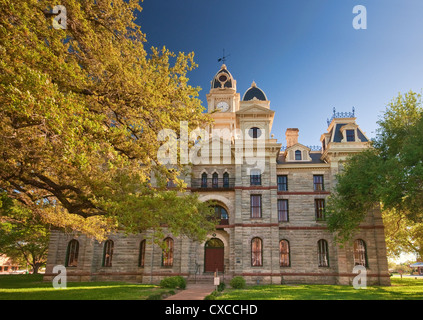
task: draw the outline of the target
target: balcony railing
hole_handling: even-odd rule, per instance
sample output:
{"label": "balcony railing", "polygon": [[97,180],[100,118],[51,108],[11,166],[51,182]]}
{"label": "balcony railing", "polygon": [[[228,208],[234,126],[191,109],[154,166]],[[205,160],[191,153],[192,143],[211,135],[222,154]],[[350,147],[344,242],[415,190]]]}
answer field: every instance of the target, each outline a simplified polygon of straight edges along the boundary
{"label": "balcony railing", "polygon": [[235,185],[235,179],[233,178],[210,178],[206,179],[201,178],[197,179],[193,179],[191,184],[191,188],[194,189],[203,190],[207,190],[214,189],[212,190],[223,189],[233,189]]}

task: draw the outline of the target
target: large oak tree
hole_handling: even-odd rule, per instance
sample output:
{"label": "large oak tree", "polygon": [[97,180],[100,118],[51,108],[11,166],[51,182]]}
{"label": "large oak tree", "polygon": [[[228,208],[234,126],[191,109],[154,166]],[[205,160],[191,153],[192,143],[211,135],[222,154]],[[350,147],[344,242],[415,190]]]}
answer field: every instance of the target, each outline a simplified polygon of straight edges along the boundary
{"label": "large oak tree", "polygon": [[[205,219],[210,213],[206,205],[199,202],[195,195],[184,194],[182,188],[171,191],[165,190],[166,181],[177,180],[179,169],[171,171],[160,164],[157,154],[160,143],[156,136],[164,128],[178,132],[180,121],[188,121],[190,130],[210,122],[198,97],[199,89],[188,84],[187,73],[196,66],[193,53],[175,55],[166,48],[145,50],[145,36],[135,21],[135,14],[141,11],[138,0],[86,0],[64,0],[59,3],[66,8],[66,29],[54,29],[52,9],[58,1],[29,0],[25,1],[0,0],[0,189],[47,222],[57,226],[85,232],[102,239],[111,231],[121,228],[129,232],[138,232],[148,229],[160,231],[165,224],[174,234],[184,234],[194,238],[203,238],[212,225]],[[149,182],[153,173],[160,183],[153,188]]]}

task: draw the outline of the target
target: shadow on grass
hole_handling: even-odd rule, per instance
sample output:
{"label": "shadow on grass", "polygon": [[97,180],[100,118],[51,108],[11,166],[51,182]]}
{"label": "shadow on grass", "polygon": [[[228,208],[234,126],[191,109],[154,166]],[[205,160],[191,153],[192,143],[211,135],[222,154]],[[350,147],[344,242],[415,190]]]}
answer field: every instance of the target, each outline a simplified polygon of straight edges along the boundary
{"label": "shadow on grass", "polygon": [[2,275],[0,278],[0,300],[143,300],[155,293],[160,293],[168,291],[160,288],[154,285],[146,285],[121,282],[68,282],[65,289],[54,289],[51,282],[42,282],[42,275]]}

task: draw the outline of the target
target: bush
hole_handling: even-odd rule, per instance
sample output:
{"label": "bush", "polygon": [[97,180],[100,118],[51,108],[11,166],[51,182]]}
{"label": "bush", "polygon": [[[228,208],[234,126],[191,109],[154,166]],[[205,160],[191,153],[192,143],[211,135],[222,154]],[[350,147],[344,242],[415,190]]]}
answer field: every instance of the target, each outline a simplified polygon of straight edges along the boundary
{"label": "bush", "polygon": [[220,294],[216,291],[213,291],[213,292],[205,297],[204,300],[216,300],[216,297]]}
{"label": "bush", "polygon": [[152,294],[147,297],[146,300],[162,300],[162,297],[160,293],[154,293],[156,294]]}
{"label": "bush", "polygon": [[230,282],[231,287],[235,289],[241,289],[245,288],[246,284],[246,283],[245,279],[241,276],[237,276],[233,278],[232,279]]}
{"label": "bush", "polygon": [[220,292],[222,292],[225,288],[226,286],[224,282],[222,282],[217,286],[217,290]]}
{"label": "bush", "polygon": [[160,285],[160,287],[164,288],[168,288],[175,289],[175,288],[184,289],[186,288],[186,279],[181,276],[170,276],[172,277],[167,277],[161,280]]}

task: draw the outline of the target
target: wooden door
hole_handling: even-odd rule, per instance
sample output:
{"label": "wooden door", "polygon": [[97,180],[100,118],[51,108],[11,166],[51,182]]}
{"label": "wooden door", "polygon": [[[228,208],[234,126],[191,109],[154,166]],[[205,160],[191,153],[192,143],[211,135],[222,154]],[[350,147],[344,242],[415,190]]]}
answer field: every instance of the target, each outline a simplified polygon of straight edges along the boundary
{"label": "wooden door", "polygon": [[205,248],[205,268],[204,272],[213,272],[217,271],[220,272],[224,272],[224,245],[222,241],[216,238],[212,238],[206,243]]}

